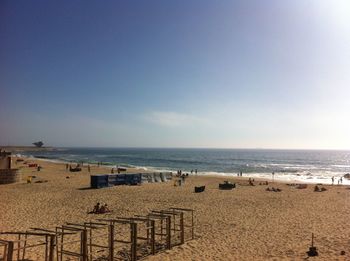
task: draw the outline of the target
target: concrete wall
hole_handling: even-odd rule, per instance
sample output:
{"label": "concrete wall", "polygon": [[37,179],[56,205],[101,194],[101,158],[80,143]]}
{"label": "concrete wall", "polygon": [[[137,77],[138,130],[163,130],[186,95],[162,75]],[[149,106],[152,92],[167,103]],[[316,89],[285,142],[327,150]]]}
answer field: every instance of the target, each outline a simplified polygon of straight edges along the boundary
{"label": "concrete wall", "polygon": [[0,184],[8,184],[17,182],[21,181],[21,177],[20,173],[18,169],[0,169]]}

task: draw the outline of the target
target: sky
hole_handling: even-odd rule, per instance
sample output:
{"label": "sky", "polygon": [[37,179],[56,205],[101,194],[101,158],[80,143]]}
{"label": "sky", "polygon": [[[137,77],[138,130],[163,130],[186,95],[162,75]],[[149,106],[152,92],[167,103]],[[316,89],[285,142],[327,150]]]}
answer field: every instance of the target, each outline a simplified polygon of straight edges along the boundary
{"label": "sky", "polygon": [[233,1],[183,0],[175,1],[153,0],[148,1],[76,0],[49,1],[3,0],[0,4],[0,145],[27,145],[42,139],[47,146],[78,147],[172,147],[239,148],[324,149],[350,149],[350,0],[310,0],[272,1],[249,0]]}

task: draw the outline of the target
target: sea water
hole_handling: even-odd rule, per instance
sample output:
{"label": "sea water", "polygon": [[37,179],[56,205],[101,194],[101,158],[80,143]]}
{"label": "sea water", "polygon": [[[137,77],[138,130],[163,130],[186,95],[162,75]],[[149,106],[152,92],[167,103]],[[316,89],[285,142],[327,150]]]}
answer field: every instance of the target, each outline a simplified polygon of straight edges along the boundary
{"label": "sea water", "polygon": [[[185,149],[135,148],[58,148],[51,151],[43,151],[29,152],[23,153],[27,156],[43,158],[47,160],[56,160],[68,162],[83,162],[92,164],[100,162],[106,165],[115,166],[138,167],[147,170],[159,170],[174,171],[181,170],[190,174],[192,169],[194,176],[196,168],[199,175],[214,175],[237,176],[237,173],[242,172],[243,177],[261,178],[269,180],[278,180],[292,182],[325,183],[323,184],[331,183],[331,178],[335,176],[335,185],[340,177],[347,173],[350,173],[350,151],[305,150],[275,150],[253,149]],[[350,184],[350,180],[343,179],[343,184]]]}

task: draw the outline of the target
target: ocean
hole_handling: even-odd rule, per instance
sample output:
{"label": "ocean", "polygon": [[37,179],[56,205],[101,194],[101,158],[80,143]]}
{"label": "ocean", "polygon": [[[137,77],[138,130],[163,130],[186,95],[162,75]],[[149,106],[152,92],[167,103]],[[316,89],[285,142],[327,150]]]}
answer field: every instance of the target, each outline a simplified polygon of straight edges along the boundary
{"label": "ocean", "polygon": [[[345,174],[350,172],[350,151],[305,150],[276,150],[254,149],[192,149],[138,148],[58,148],[52,151],[42,151],[24,152],[23,155],[54,161],[75,162],[82,162],[92,164],[100,162],[106,165],[113,166],[138,167],[146,170],[165,171],[174,171],[181,170],[188,173],[197,169],[199,175],[212,175],[237,176],[237,172],[242,172],[244,177],[272,179],[272,172],[274,172],[274,179],[283,181],[294,182],[321,183],[326,184],[331,182],[331,178],[335,176],[335,183],[337,184],[339,178]],[[350,185],[350,180],[343,179],[343,184]]]}

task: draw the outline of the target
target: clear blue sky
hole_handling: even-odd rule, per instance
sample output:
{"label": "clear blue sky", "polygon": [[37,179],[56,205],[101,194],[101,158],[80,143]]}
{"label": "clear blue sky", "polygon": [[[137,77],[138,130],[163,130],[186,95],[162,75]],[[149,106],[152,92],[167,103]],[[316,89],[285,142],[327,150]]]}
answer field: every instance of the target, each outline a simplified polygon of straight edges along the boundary
{"label": "clear blue sky", "polygon": [[77,0],[53,1],[2,0],[0,4],[0,145],[28,145],[41,138],[47,145],[57,146],[162,147],[190,147],[350,149],[350,2],[346,0],[228,1],[187,0],[183,1],[81,1]]}

